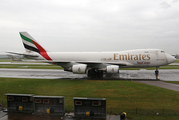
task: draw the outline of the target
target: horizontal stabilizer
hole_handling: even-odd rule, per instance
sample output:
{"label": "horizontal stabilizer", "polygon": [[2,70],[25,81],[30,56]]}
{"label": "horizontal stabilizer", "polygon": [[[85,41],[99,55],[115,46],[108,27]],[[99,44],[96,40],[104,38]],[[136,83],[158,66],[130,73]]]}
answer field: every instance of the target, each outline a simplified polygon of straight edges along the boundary
{"label": "horizontal stabilizer", "polygon": [[22,55],[32,57],[39,57],[39,55],[28,54],[24,53],[11,52],[5,52],[7,53],[19,55]]}

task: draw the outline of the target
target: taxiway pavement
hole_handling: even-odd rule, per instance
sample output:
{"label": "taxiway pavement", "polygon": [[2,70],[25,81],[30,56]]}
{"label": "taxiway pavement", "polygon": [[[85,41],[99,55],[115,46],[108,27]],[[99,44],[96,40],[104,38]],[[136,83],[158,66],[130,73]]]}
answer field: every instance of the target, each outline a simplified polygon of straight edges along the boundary
{"label": "taxiway pavement", "polygon": [[171,90],[179,92],[179,85],[170,83],[168,83],[160,81],[136,81],[138,82],[150,85],[159,87]]}

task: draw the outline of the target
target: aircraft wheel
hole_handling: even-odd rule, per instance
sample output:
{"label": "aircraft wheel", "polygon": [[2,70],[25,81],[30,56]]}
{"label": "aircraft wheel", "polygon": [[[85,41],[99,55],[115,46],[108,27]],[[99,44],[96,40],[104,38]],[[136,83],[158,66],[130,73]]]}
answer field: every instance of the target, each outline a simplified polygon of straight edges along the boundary
{"label": "aircraft wheel", "polygon": [[98,71],[97,74],[97,78],[103,78],[103,71]]}
{"label": "aircraft wheel", "polygon": [[97,71],[94,69],[89,69],[88,72],[88,74],[87,74],[89,78],[102,78],[103,76],[103,71]]}
{"label": "aircraft wheel", "polygon": [[155,76],[156,74],[156,80],[159,80],[159,67],[156,67]]}
{"label": "aircraft wheel", "polygon": [[89,69],[91,70],[88,70],[88,72],[87,76],[90,78],[95,78],[96,76],[95,71],[93,69]]}

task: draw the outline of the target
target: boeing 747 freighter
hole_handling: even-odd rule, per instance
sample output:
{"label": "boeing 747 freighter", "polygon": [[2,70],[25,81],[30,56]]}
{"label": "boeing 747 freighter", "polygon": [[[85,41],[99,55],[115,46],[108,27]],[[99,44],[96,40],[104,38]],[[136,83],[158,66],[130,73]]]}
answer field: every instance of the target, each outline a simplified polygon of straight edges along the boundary
{"label": "boeing 747 freighter", "polygon": [[104,73],[108,73],[112,74],[115,73],[119,73],[119,69],[122,68],[137,68],[152,67],[156,67],[156,74],[158,74],[158,68],[161,66],[167,65],[175,61],[176,60],[174,57],[160,49],[146,49],[128,50],[124,51],[106,52],[50,52],[46,50],[31,36],[26,32],[20,32],[20,35],[22,39],[23,44],[25,48],[26,52],[24,53],[9,52],[9,53],[23,55],[24,57],[33,59],[49,63],[58,65],[64,68],[65,71],[69,71],[74,73],[75,74],[86,74],[89,76],[87,77],[96,78],[103,76]]}

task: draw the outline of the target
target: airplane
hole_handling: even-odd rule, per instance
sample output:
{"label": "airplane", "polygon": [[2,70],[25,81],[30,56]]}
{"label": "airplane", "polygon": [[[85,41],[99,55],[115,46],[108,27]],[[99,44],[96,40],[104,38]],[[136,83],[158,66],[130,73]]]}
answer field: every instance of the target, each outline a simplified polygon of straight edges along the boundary
{"label": "airplane", "polygon": [[13,60],[11,61],[22,61],[22,59],[18,56],[10,55],[6,55],[11,59]]}
{"label": "airplane", "polygon": [[119,68],[138,68],[153,67],[157,67],[155,72],[158,76],[159,71],[158,70],[160,66],[168,65],[168,64],[172,63],[177,59],[160,49],[144,49],[128,50],[124,51],[106,52],[51,52],[46,50],[30,35],[26,32],[19,32],[25,49],[26,51],[25,53],[9,52],[7,53],[22,55],[27,58],[34,59],[34,60],[46,62],[52,64],[58,65],[64,68],[64,71],[74,72],[72,73],[76,74],[86,74],[90,78],[99,78],[103,76],[103,74],[107,73],[108,74],[112,74],[119,73]]}

